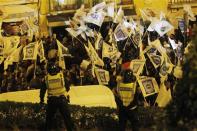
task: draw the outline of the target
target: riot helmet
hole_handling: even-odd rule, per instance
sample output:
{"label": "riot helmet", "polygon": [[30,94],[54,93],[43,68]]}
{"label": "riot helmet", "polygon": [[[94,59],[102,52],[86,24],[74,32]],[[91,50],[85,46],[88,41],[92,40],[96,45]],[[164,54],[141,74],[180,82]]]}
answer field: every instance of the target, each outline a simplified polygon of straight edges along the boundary
{"label": "riot helmet", "polygon": [[60,72],[60,67],[58,66],[53,62],[52,62],[48,64],[47,68],[47,72],[51,75],[55,75]]}
{"label": "riot helmet", "polygon": [[126,83],[134,82],[136,79],[134,75],[133,74],[132,70],[128,69],[126,69],[123,73],[123,82]]}

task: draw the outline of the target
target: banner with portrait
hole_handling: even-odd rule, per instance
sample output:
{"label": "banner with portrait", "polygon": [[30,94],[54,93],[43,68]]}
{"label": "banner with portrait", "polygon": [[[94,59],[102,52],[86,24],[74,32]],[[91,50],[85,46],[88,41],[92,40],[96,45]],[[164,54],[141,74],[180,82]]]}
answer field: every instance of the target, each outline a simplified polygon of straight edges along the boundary
{"label": "banner with portrait", "polygon": [[144,65],[145,65],[145,60],[135,59],[136,60],[132,60],[130,64],[130,69],[133,71],[134,75],[138,76],[142,73]]}
{"label": "banner with portrait", "polygon": [[98,81],[100,85],[108,85],[109,79],[110,79],[109,74],[109,72],[103,69],[97,68],[96,67],[95,72],[96,76]]}
{"label": "banner with portrait", "polygon": [[24,55],[23,60],[36,60],[38,52],[38,43],[36,42],[32,43],[31,43],[24,47],[23,49],[23,53]]}
{"label": "banner with portrait", "polygon": [[140,77],[138,80],[138,82],[140,86],[140,88],[144,97],[145,97],[155,94],[159,92],[159,87],[155,79],[156,78],[150,77],[142,76],[144,77]]}
{"label": "banner with portrait", "polygon": [[147,55],[149,58],[155,69],[157,68],[162,64],[163,60],[162,58],[164,57],[158,55],[147,53]]}

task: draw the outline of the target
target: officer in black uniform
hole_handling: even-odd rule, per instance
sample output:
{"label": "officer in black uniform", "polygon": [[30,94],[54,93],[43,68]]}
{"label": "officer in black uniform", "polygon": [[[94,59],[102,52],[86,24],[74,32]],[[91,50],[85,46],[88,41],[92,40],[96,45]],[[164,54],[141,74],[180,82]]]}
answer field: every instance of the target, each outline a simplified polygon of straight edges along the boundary
{"label": "officer in black uniform", "polygon": [[44,96],[47,89],[48,91],[48,95],[46,117],[46,130],[50,130],[51,129],[53,124],[52,119],[57,110],[59,110],[64,119],[65,124],[67,129],[67,131],[71,131],[74,130],[74,125],[71,119],[71,117],[68,102],[69,104],[69,99],[67,91],[68,92],[70,87],[69,86],[68,81],[66,82],[64,78],[63,72],[62,72],[60,67],[59,67],[53,62],[52,62],[48,64],[47,70],[48,74],[46,76],[45,80],[46,86],[43,86],[40,91],[40,102],[43,103],[44,101]]}
{"label": "officer in black uniform", "polygon": [[138,94],[136,88],[136,79],[133,73],[130,69],[126,69],[128,70],[125,70],[122,76],[122,81],[118,82],[118,84],[117,88],[115,92],[115,99],[117,104],[119,121],[120,131],[125,131],[127,123],[127,120],[131,121],[132,131],[138,131],[138,127],[137,114],[136,115],[137,111],[138,99]]}

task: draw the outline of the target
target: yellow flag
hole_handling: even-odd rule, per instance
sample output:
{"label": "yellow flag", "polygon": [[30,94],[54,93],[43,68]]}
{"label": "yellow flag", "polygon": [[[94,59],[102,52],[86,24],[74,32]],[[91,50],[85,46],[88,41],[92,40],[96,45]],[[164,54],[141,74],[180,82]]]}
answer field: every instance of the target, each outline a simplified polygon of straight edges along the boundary
{"label": "yellow flag", "polygon": [[172,100],[171,91],[170,89],[167,90],[165,85],[163,84],[165,83],[162,83],[160,88],[159,93],[156,99],[156,103],[157,103],[159,107],[166,107],[167,104]]}
{"label": "yellow flag", "polygon": [[44,61],[46,59],[44,53],[44,49],[42,41],[41,40],[38,46],[38,54],[40,57],[40,62]]}
{"label": "yellow flag", "polygon": [[156,78],[143,76],[139,78],[138,81],[138,82],[140,86],[140,88],[144,97],[146,97],[152,95],[156,93],[158,93],[159,89],[158,85],[155,79]]}
{"label": "yellow flag", "polygon": [[14,50],[15,51],[11,53],[13,54],[11,54],[5,59],[4,64],[4,69],[5,71],[8,67],[8,65],[12,65],[14,61],[15,62],[19,62],[20,58],[20,53],[22,49],[22,46],[20,46],[20,47]]}
{"label": "yellow flag", "polygon": [[111,56],[113,52],[113,47],[110,45],[104,42],[103,41],[102,55],[103,59],[105,57],[111,58]]}
{"label": "yellow flag", "polygon": [[66,69],[65,62],[63,54],[63,47],[64,47],[57,39],[56,42],[57,40],[58,50],[59,61],[59,65],[62,69]]}
{"label": "yellow flag", "polygon": [[136,60],[132,60],[130,64],[130,67],[134,74],[134,75],[138,76],[142,73],[144,65],[145,65],[145,60],[135,59]]}
{"label": "yellow flag", "polygon": [[109,77],[109,72],[103,69],[95,68],[95,73],[97,78],[100,85],[107,85],[110,78]]}
{"label": "yellow flag", "polygon": [[11,36],[13,37],[5,37],[3,38],[4,48],[4,57],[7,58],[18,46],[20,42],[20,37],[16,36]]}
{"label": "yellow flag", "polygon": [[163,61],[162,56],[157,55],[149,53],[147,53],[147,55],[149,58],[155,69],[157,68],[161,65]]}
{"label": "yellow flag", "polygon": [[98,55],[94,48],[90,42],[89,40],[88,42],[88,47],[85,45],[84,45],[89,57],[90,57],[92,63],[96,65],[103,66],[104,66],[104,62],[103,61]]}
{"label": "yellow flag", "polygon": [[23,48],[23,52],[24,56],[23,60],[36,60],[37,59],[38,49],[38,42],[33,42],[35,43],[31,43],[27,45]]}

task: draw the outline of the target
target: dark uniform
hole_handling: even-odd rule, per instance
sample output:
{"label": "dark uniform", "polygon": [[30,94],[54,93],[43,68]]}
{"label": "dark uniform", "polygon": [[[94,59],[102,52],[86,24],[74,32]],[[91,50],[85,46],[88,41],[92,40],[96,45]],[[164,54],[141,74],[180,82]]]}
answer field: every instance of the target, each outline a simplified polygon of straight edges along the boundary
{"label": "dark uniform", "polygon": [[136,111],[137,113],[137,100],[138,95],[136,92],[136,87],[135,78],[130,70],[126,70],[123,76],[123,82],[119,83],[118,86],[117,90],[117,94],[115,97],[116,102],[118,107],[118,113],[119,121],[120,131],[125,131],[127,123],[127,120],[131,121],[132,131],[137,131],[138,129],[138,125],[137,116]]}
{"label": "dark uniform", "polygon": [[[58,67],[53,64],[48,66],[48,74],[45,79],[46,83],[46,86],[42,86],[44,87],[42,89],[41,87],[40,98],[42,104],[44,100],[44,95],[46,91],[47,88],[48,92],[48,96],[46,116],[46,130],[50,130],[51,129],[53,124],[52,119],[57,110],[59,110],[64,119],[65,124],[67,129],[67,131],[71,131],[74,129],[74,125],[71,119],[69,107],[68,103],[69,101],[67,92],[69,89],[69,85],[66,86],[67,82],[65,82],[63,74]],[[68,88],[65,88],[66,87]]]}

